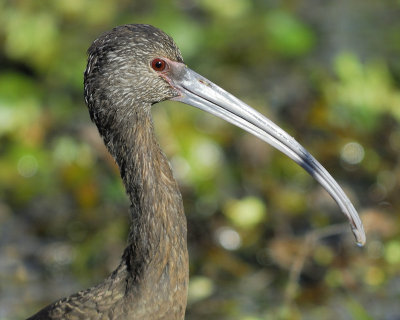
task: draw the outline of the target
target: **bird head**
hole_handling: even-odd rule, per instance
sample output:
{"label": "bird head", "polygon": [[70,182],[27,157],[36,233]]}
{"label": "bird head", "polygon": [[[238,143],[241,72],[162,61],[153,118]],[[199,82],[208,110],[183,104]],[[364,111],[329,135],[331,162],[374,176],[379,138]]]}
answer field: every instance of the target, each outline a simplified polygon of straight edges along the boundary
{"label": "bird head", "polygon": [[[169,62],[183,63],[183,58],[173,39],[159,29],[149,25],[123,25],[105,33],[95,40],[88,50],[88,62],[84,77],[85,97],[92,118],[96,119],[100,113],[102,119],[106,113],[118,114],[118,108],[129,105],[144,108],[161,101],[173,98],[179,94],[161,75],[169,71]],[[135,110],[120,110],[124,115]]]}

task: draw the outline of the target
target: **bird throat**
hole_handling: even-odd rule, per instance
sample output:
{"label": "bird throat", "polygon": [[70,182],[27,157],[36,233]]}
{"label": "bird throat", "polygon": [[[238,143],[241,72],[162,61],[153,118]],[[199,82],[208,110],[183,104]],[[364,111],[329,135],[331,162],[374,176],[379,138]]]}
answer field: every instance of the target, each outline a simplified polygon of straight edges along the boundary
{"label": "bird throat", "polygon": [[[156,304],[168,298],[176,312],[185,313],[188,279],[188,257],[186,240],[187,228],[181,195],[167,159],[161,150],[155,136],[150,111],[150,106],[134,108],[134,112],[119,122],[119,130],[109,130],[114,134],[103,137],[108,149],[115,159],[120,169],[120,173],[130,200],[131,225],[128,243],[123,255],[123,261],[126,265],[127,288],[132,288],[132,294],[139,297],[146,296],[158,301],[146,301],[153,309]],[[166,317],[172,311],[165,310]]]}

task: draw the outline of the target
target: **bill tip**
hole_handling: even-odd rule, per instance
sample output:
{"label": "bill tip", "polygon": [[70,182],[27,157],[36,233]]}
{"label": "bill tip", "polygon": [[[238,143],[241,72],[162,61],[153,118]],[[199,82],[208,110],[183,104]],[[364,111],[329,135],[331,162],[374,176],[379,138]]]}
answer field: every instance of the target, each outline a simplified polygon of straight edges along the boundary
{"label": "bill tip", "polygon": [[356,239],[356,243],[358,247],[363,247],[366,241],[366,236],[364,231],[363,228],[361,230],[357,229],[354,229],[352,230],[354,235]]}

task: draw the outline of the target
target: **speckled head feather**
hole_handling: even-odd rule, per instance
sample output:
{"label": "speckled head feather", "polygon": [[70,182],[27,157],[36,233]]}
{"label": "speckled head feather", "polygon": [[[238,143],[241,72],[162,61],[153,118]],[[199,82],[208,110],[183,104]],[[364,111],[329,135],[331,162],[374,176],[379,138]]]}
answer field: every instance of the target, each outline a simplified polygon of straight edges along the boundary
{"label": "speckled head feather", "polygon": [[[146,108],[157,102],[172,98],[179,94],[163,78],[158,76],[151,67],[151,61],[159,56],[178,62],[183,62],[182,56],[173,39],[162,31],[150,25],[138,24],[131,24],[117,27],[105,33],[95,40],[88,50],[88,62],[84,77],[84,88],[85,100],[89,110],[91,118],[96,124],[103,135],[105,127],[118,122],[120,117],[126,117],[133,113],[138,112],[137,108]],[[126,106],[135,107],[130,110],[126,110]]]}

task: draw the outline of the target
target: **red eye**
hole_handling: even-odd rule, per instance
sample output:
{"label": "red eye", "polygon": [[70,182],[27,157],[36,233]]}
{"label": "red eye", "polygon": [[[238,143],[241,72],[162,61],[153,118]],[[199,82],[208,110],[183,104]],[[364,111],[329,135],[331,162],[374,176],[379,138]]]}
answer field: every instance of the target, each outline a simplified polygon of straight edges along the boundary
{"label": "red eye", "polygon": [[151,63],[152,68],[156,71],[164,71],[166,69],[167,65],[167,63],[163,60],[159,58],[155,58]]}

